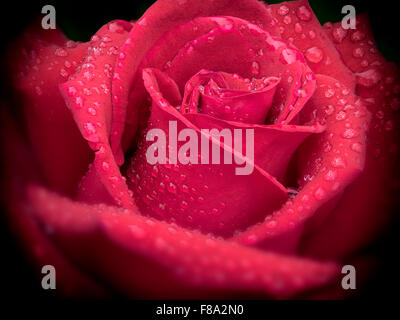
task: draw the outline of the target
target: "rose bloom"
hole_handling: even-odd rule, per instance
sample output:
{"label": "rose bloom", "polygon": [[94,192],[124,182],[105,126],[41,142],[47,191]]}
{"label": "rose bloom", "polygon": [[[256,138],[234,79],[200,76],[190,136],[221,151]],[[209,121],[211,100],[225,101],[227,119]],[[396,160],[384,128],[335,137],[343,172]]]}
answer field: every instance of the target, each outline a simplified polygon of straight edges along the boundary
{"label": "rose bloom", "polygon": [[[342,265],[350,264],[367,271],[369,264],[357,253],[377,236],[390,219],[398,180],[398,146],[397,142],[400,83],[395,65],[386,61],[376,48],[366,15],[357,16],[355,29],[343,29],[341,22],[321,26],[308,3],[302,0],[271,5],[255,0],[158,0],[136,21],[111,20],[85,43],[68,40],[59,29],[43,30],[38,22],[21,34],[8,48],[7,71],[12,99],[2,99],[2,124],[3,198],[10,224],[39,273],[43,265],[53,265],[56,270],[58,294],[71,297],[108,297],[116,294],[136,298],[340,298],[352,291],[342,289]],[[145,154],[153,142],[145,137],[150,129],[163,129],[169,142],[169,121],[176,121],[178,132],[191,128],[200,135],[201,129],[254,129],[254,159],[250,159],[253,170],[249,175],[235,175],[236,164],[185,164],[168,159],[166,164],[149,164]],[[234,155],[222,138],[220,142],[211,141],[221,154]],[[243,138],[243,151],[248,142]],[[186,141],[178,141],[179,149]]]}

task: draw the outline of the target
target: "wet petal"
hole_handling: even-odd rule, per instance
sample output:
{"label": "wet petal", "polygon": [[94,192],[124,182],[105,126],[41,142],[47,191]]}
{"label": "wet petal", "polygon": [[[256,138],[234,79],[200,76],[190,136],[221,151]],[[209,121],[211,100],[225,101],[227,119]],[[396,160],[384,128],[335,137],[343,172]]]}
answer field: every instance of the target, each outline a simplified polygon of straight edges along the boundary
{"label": "wet petal", "polygon": [[[394,64],[387,62],[377,51],[369,25],[367,15],[357,16],[357,29],[343,33],[340,24],[326,26],[334,40],[336,45],[348,67],[354,71],[357,77],[357,92],[363,99],[372,116],[368,132],[368,139],[365,169],[359,178],[351,185],[347,189],[334,209],[334,213],[315,232],[310,234],[303,244],[303,251],[307,254],[323,257],[342,258],[357,250],[375,238],[384,228],[392,218],[395,210],[393,203],[397,196],[399,185],[399,131],[400,87],[398,69]],[[359,52],[358,48],[363,48],[365,53],[362,58],[352,52]],[[342,233],[342,237],[337,237],[333,246],[331,236]],[[354,143],[353,148],[357,152],[360,146]],[[354,199],[361,199],[355,207]]]}
{"label": "wet petal", "polygon": [[307,0],[299,0],[279,3],[268,6],[268,10],[273,17],[277,20],[282,39],[288,41],[302,51],[310,68],[317,74],[324,74],[332,77],[340,81],[352,91],[355,85],[354,76],[342,61],[339,54],[323,29],[313,12]]}
{"label": "wet petal", "polygon": [[[254,164],[247,151],[242,154],[235,154],[235,160],[237,156],[242,160],[240,168],[245,161],[248,172],[236,175],[238,168],[231,164],[224,164],[226,153],[230,158],[232,164],[233,152],[225,142],[223,146],[219,145],[215,137],[209,149],[216,148],[218,153],[224,153],[222,160],[212,164],[213,160],[207,152],[192,155],[198,163],[207,160],[209,164],[183,164],[173,159],[171,154],[166,155],[169,159],[163,164],[150,164],[147,155],[151,142],[144,139],[140,142],[128,171],[130,189],[134,192],[137,203],[143,214],[155,216],[161,219],[173,220],[182,225],[225,236],[244,226],[249,225],[261,219],[267,213],[264,208],[271,210],[280,206],[287,197],[286,190],[275,178]],[[155,129],[164,131],[167,141],[175,135],[169,128],[172,121],[176,126],[176,133],[188,128],[196,135],[194,142],[200,147],[202,139],[210,144],[210,138],[168,103],[159,91],[157,77],[160,73],[154,72],[150,69],[144,69],[144,81],[154,102],[147,130]],[[177,141],[176,151],[187,142]],[[234,203],[227,200],[233,198],[237,199]],[[170,150],[175,147],[170,143]],[[254,189],[253,185],[262,186]],[[251,195],[252,201],[247,201]],[[182,187],[186,190],[177,190]]]}
{"label": "wet petal", "polygon": [[207,114],[220,119],[257,124],[264,123],[273,100],[277,85],[281,79],[274,77],[265,77],[251,81],[246,81],[238,75],[221,72],[217,73],[210,71],[202,70],[191,78],[185,85],[185,92],[181,108],[180,109],[183,114],[187,112]]}
{"label": "wet petal", "polygon": [[[127,136],[124,140],[128,148],[140,125],[141,120],[146,118],[145,107],[142,96],[147,97],[141,79],[142,72],[138,68],[143,59],[158,40],[168,32],[198,17],[227,15],[241,18],[267,29],[273,35],[277,35],[278,31],[275,27],[275,22],[266,10],[263,4],[254,0],[225,0],[217,2],[211,0],[201,1],[189,1],[180,3],[174,0],[162,0],[157,2],[147,10],[140,20],[135,25],[126,42],[121,48],[121,52],[125,54],[126,59],[118,60],[115,72],[120,75],[120,79],[113,82],[113,94],[118,98],[113,107],[119,115],[115,122],[122,122],[125,117],[127,121]],[[169,50],[160,55],[160,59],[165,59],[161,65],[148,64],[143,67],[155,67],[160,68],[171,59],[180,47],[194,37],[186,38],[183,34],[169,43]],[[117,135],[112,138],[113,150],[119,150],[116,154],[122,154],[121,141],[122,132],[118,131]],[[136,98],[129,97],[133,87],[134,94],[140,96]],[[128,101],[134,99],[135,103],[130,103],[128,108]],[[136,43],[140,43],[139,47]]]}
{"label": "wet petal", "polygon": [[302,146],[300,156],[298,160],[300,179],[299,183],[300,191],[280,209],[269,216],[264,223],[250,228],[236,237],[236,241],[243,243],[265,245],[271,239],[278,237],[302,224],[305,220],[310,218],[320,207],[336,196],[356,178],[363,169],[365,158],[366,131],[369,119],[368,114],[361,102],[344,86],[333,78],[317,74],[317,89],[307,105],[302,115],[302,121],[308,121],[315,117],[326,120],[327,129],[322,134],[313,136]]}
{"label": "wet petal", "polygon": [[[117,204],[132,208],[133,203],[110,146],[109,140],[112,118],[111,78],[119,77],[114,71],[114,65],[120,47],[125,40],[131,27],[130,23],[123,21],[113,21],[102,27],[92,38],[85,60],[75,74],[66,82],[59,86],[68,107],[73,115],[82,135],[88,142],[95,154],[95,158],[90,170],[96,170],[96,174],[87,174],[85,180],[89,177],[100,178],[99,183],[103,184]],[[96,201],[102,201],[102,191],[97,197]],[[92,184],[84,180],[83,184]]]}
{"label": "wet petal", "polygon": [[65,250],[73,261],[95,273],[100,278],[107,279],[108,283],[120,291],[132,297],[193,297],[228,296],[242,292],[251,292],[272,297],[287,297],[301,290],[324,285],[339,272],[336,265],[258,251],[231,242],[227,242],[212,238],[161,222],[138,215],[133,211],[100,205],[87,205],[65,199],[41,189],[33,188],[29,194],[36,214],[44,226],[53,228],[55,241]]}
{"label": "wet petal", "polygon": [[30,140],[41,171],[46,180],[47,184],[56,190],[72,195],[76,192],[76,188],[80,178],[84,173],[90,161],[90,150],[78,130],[58,90],[58,84],[64,82],[69,75],[73,74],[83,58],[88,44],[68,41],[58,29],[47,32],[40,28],[32,26],[23,33],[17,42],[10,47],[8,53],[9,68],[12,79],[15,103],[21,106]]}

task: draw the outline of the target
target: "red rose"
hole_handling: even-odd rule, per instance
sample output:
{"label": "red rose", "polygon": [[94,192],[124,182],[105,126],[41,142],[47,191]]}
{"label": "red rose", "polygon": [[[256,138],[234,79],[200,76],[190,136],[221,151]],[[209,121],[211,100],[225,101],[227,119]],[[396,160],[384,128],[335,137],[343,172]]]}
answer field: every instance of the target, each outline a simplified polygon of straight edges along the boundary
{"label": "red rose", "polygon": [[[386,61],[376,49],[366,16],[357,17],[356,29],[344,30],[340,23],[321,26],[305,0],[268,5],[252,0],[218,1],[186,1],[158,0],[135,24],[119,20],[107,23],[86,44],[69,41],[57,30],[42,30],[37,26],[26,31],[10,49],[9,68],[16,99],[2,103],[15,106],[18,117],[3,112],[3,159],[5,163],[5,198],[12,225],[37,265],[52,264],[57,269],[57,289],[64,295],[106,296],[109,288],[131,297],[157,298],[233,297],[251,295],[274,298],[340,296],[344,293],[340,285],[342,264],[356,264],[358,250],[373,240],[387,222],[394,199],[398,150],[396,142],[400,85],[396,67]],[[199,147],[203,137],[222,159],[229,158],[231,163],[214,163],[210,153],[198,155],[184,145],[191,133]],[[153,157],[166,156],[165,162],[153,163],[147,157],[155,140],[152,129],[163,130],[168,146],[158,148]],[[220,140],[205,133],[205,129],[240,133],[241,153],[225,138]]]}

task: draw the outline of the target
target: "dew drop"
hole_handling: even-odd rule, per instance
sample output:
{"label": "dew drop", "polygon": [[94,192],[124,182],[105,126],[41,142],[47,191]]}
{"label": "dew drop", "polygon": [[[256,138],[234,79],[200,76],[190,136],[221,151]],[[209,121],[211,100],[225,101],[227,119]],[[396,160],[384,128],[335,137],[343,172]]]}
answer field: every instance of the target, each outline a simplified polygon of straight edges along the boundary
{"label": "dew drop", "polygon": [[343,158],[339,156],[335,157],[334,157],[331,162],[332,166],[336,168],[345,168],[346,166],[345,162]]}
{"label": "dew drop", "polygon": [[294,30],[295,30],[296,33],[301,33],[302,31],[302,27],[300,23],[296,23],[295,26]]}
{"label": "dew drop", "polygon": [[352,52],[353,57],[358,58],[362,58],[364,56],[365,52],[363,48],[359,47],[357,48],[355,48]]}
{"label": "dew drop", "polygon": [[289,24],[293,21],[292,20],[290,16],[285,16],[283,20],[284,23],[288,25]]}
{"label": "dew drop", "polygon": [[60,57],[64,57],[68,56],[68,52],[65,49],[61,48],[57,48],[54,53],[55,55]]}
{"label": "dew drop", "polygon": [[289,12],[289,8],[287,6],[283,5],[282,5],[278,8],[277,13],[282,16],[284,15],[287,15]]}
{"label": "dew drop", "polygon": [[363,148],[362,149],[362,145],[360,143],[356,142],[357,143],[353,143],[351,146],[351,148],[354,152],[361,153]]}
{"label": "dew drop", "polygon": [[312,17],[310,10],[305,6],[303,5],[297,8],[299,9],[296,10],[296,14],[300,20],[304,21],[308,21],[311,20],[311,15]]}
{"label": "dew drop", "polygon": [[342,110],[340,111],[336,114],[336,120],[341,121],[345,119],[346,117],[346,112]]}
{"label": "dew drop", "polygon": [[365,38],[365,34],[363,32],[359,31],[355,31],[351,36],[351,41],[356,42],[358,42],[364,39]]}
{"label": "dew drop", "polygon": [[346,139],[350,139],[355,137],[358,136],[358,132],[353,129],[349,128],[345,130],[344,130],[341,136]]}
{"label": "dew drop", "polygon": [[314,63],[319,63],[323,58],[323,51],[319,48],[314,46],[306,50],[305,55],[306,59],[311,62]]}
{"label": "dew drop", "polygon": [[333,29],[332,30],[332,35],[336,43],[341,43],[346,36],[347,34],[347,30],[344,29],[340,26]]}
{"label": "dew drop", "polygon": [[254,61],[252,64],[251,68],[251,72],[255,75],[258,75],[259,74],[260,66],[258,62]]}
{"label": "dew drop", "polygon": [[324,92],[326,98],[330,98],[334,96],[335,92],[332,88],[330,88],[326,90],[325,93]]}
{"label": "dew drop", "polygon": [[318,200],[322,200],[326,197],[326,193],[324,189],[320,187],[316,189],[314,193],[314,197]]}
{"label": "dew drop", "polygon": [[177,189],[175,184],[171,182],[167,185],[167,190],[171,193],[175,194],[177,190],[175,189]]}
{"label": "dew drop", "polygon": [[337,172],[334,170],[329,170],[325,173],[324,178],[327,181],[334,181],[337,177]]}

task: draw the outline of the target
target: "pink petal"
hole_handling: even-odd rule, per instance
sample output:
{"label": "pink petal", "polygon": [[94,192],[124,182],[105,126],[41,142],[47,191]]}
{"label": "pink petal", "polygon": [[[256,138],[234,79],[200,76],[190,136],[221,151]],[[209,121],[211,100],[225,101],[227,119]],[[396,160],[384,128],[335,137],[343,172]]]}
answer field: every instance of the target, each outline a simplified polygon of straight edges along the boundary
{"label": "pink petal", "polygon": [[19,40],[8,49],[8,58],[14,91],[15,103],[22,106],[24,118],[30,141],[39,164],[40,171],[43,175],[48,185],[58,191],[72,195],[74,194],[79,180],[85,171],[90,160],[90,150],[78,130],[58,90],[58,84],[63,82],[69,75],[74,73],[77,65],[82,61],[87,44],[68,41],[59,30],[44,30],[34,25],[23,33]]}
{"label": "pink petal", "polygon": [[[14,120],[9,114],[5,112],[2,104],[1,121],[1,131],[2,131],[0,144],[3,164],[7,170],[1,170],[2,178],[1,183],[2,191],[1,198],[6,214],[5,218],[9,224],[9,228],[14,235],[18,237],[19,243],[24,251],[28,262],[32,264],[37,275],[41,275],[41,270],[44,265],[52,265],[56,268],[57,276],[57,289],[60,296],[75,297],[105,297],[107,295],[103,287],[99,286],[90,276],[78,268],[63,256],[55,245],[39,227],[32,214],[31,207],[26,204],[26,195],[24,191],[28,181],[39,181],[38,172],[31,150],[27,146],[21,135],[20,130],[16,125]],[[40,286],[40,280],[38,276],[37,282]]]}
{"label": "pink petal", "polygon": [[[143,110],[141,97],[137,103],[130,103],[128,109],[128,99],[133,86],[135,91],[139,90],[143,94],[147,96],[142,84],[138,89],[136,80],[141,82],[141,72],[138,68],[143,59],[158,40],[168,32],[198,17],[227,15],[242,18],[267,29],[273,35],[277,35],[276,23],[267,12],[264,6],[261,2],[253,0],[224,0],[217,3],[211,0],[199,1],[189,1],[181,4],[174,0],[159,0],[148,9],[132,30],[126,42],[120,49],[126,58],[118,59],[115,72],[120,76],[119,81],[114,81],[112,90],[117,99],[114,103],[115,115],[119,115],[115,119],[116,123],[127,121],[128,137],[124,139],[130,144],[137,131],[141,120],[146,116],[141,114]],[[172,58],[174,53],[188,40],[179,37],[170,43],[169,50],[162,55],[167,58],[162,65]],[[121,142],[122,131],[117,129],[117,134],[111,138],[113,148],[119,159],[122,153]],[[143,67],[161,67],[161,65],[146,65]]]}
{"label": "pink petal", "polygon": [[[216,73],[206,70],[202,70],[191,78],[185,85],[185,93],[181,109],[181,113],[190,108],[186,105],[186,99],[191,99],[192,106],[190,107],[196,114],[199,109],[202,114],[208,114],[220,119],[257,124],[256,123],[262,124],[265,120],[272,103],[277,85],[281,79],[274,77],[265,77],[247,82],[237,74],[233,75],[228,73]],[[231,83],[231,87],[228,83]]]}
{"label": "pink petal", "polygon": [[[344,33],[339,23],[327,27],[347,66],[354,71],[357,77],[357,93],[364,98],[365,103],[372,116],[368,132],[365,169],[359,178],[351,185],[347,189],[335,208],[334,214],[330,216],[315,232],[310,234],[303,244],[303,251],[307,254],[322,257],[343,258],[370,242],[383,231],[395,213],[395,200],[398,194],[399,182],[399,150],[398,146],[399,128],[400,84],[397,67],[390,63],[386,62],[378,52],[373,40],[366,15],[357,17],[357,29]],[[363,48],[365,53],[362,57],[352,52],[359,52],[358,48]],[[342,234],[341,238],[336,236],[333,244],[332,235]]]}
{"label": "pink petal", "polygon": [[364,165],[366,135],[365,131],[367,127],[369,118],[366,110],[349,90],[333,78],[317,74],[317,90],[306,106],[302,114],[302,121],[315,116],[326,120],[327,129],[322,134],[313,136],[302,146],[299,160],[300,188],[299,193],[279,210],[273,213],[267,221],[260,225],[252,227],[237,236],[235,240],[241,243],[264,245],[302,224],[305,220],[310,218],[319,208],[339,194],[358,176],[363,169]]}
{"label": "pink petal", "polygon": [[230,297],[236,293],[251,292],[272,297],[286,297],[305,289],[320,286],[328,282],[338,272],[336,264],[319,262],[269,253],[265,253],[230,242],[223,241],[185,230],[179,227],[143,217],[132,211],[99,205],[86,205],[65,199],[41,189],[33,188],[29,194],[36,214],[44,226],[55,229],[55,240],[75,262],[102,278],[120,291],[132,297],[167,297],[171,298],[182,297]]}
{"label": "pink petal", "polygon": [[284,40],[288,41],[302,51],[310,68],[316,73],[330,76],[340,81],[352,91],[355,85],[354,76],[341,60],[340,56],[335,47],[326,35],[317,18],[314,14],[307,0],[283,2],[278,4],[269,5],[268,10],[273,17],[278,21],[278,26],[281,32],[281,36]]}
{"label": "pink petal", "polygon": [[[91,177],[99,179],[117,204],[127,207],[133,207],[133,201],[123,180],[109,143],[109,136],[113,134],[110,130],[112,118],[111,79],[119,76],[113,71],[116,57],[119,53],[119,48],[126,39],[127,34],[131,27],[130,23],[123,21],[113,21],[102,27],[92,38],[87,55],[79,70],[66,82],[60,85],[61,92],[83,136],[95,152],[95,158],[90,170],[95,170],[97,174],[88,174],[85,178]],[[96,201],[103,201],[102,192],[96,197]],[[83,182],[90,185],[95,182]]]}

